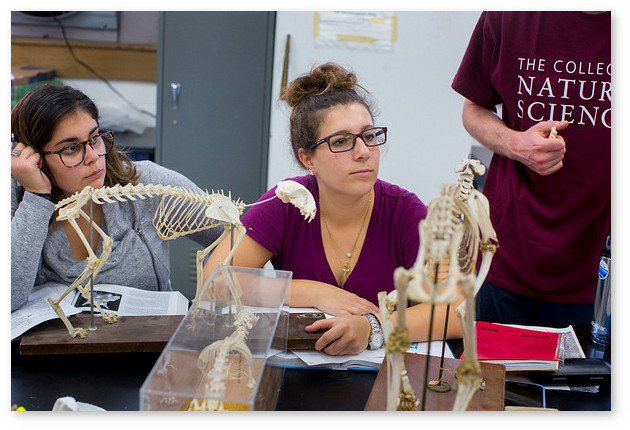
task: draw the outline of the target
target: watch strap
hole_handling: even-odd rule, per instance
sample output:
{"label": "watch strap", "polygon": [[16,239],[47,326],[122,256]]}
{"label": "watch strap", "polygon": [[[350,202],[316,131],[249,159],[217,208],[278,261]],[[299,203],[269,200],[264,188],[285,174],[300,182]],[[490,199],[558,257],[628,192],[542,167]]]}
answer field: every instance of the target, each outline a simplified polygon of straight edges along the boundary
{"label": "watch strap", "polygon": [[378,349],[382,347],[384,343],[384,339],[382,329],[380,323],[378,319],[374,314],[370,313],[362,314],[362,316],[366,317],[371,327],[371,333],[369,339],[368,346],[370,350]]}

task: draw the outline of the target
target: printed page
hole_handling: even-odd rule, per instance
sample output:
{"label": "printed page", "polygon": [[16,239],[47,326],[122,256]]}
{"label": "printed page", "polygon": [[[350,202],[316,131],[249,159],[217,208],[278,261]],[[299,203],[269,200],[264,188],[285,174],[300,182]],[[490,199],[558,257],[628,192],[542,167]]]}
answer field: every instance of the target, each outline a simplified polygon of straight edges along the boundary
{"label": "printed page", "polygon": [[[48,298],[58,299],[68,287],[66,285],[57,283],[47,283],[35,288],[29,297],[29,301],[21,308],[11,313],[11,338],[12,340],[24,333],[31,328],[46,321],[59,318],[48,301]],[[65,315],[69,316],[82,312],[70,304],[76,293],[77,292],[72,292],[59,304]]]}
{"label": "printed page", "polygon": [[[122,316],[163,315],[185,315],[188,310],[188,300],[180,291],[148,291],[130,287],[108,284],[95,284],[94,289],[95,302],[99,303],[104,311],[115,313]],[[22,308],[12,312],[11,317],[11,336],[12,340],[34,327],[46,321],[58,318],[47,298],[57,299],[68,289],[67,285],[53,282],[49,282],[36,287],[29,297],[28,303]],[[59,304],[66,316],[77,314],[83,311],[90,311],[90,303],[75,289]]]}
{"label": "printed page", "polygon": [[[113,312],[121,316],[164,315],[185,315],[188,310],[188,300],[180,291],[148,291],[130,287],[108,284],[96,284],[94,287],[94,299],[104,311]],[[89,301],[79,294],[73,303],[74,306],[80,309],[89,311],[91,307]]]}

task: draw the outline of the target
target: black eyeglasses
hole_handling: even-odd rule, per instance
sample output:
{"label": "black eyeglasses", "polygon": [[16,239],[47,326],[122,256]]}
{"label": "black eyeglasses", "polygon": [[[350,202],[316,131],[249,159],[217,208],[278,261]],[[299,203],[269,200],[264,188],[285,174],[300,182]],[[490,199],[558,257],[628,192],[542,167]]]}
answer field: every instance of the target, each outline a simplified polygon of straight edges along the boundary
{"label": "black eyeglasses", "polygon": [[364,130],[363,132],[356,134],[347,132],[334,134],[324,138],[316,142],[309,146],[309,149],[313,149],[326,141],[331,152],[336,153],[349,151],[354,148],[358,137],[362,139],[366,146],[371,147],[383,145],[387,139],[387,127],[374,127]]}
{"label": "black eyeglasses", "polygon": [[75,167],[82,163],[85,157],[86,147],[89,144],[94,151],[98,156],[104,156],[111,150],[114,144],[114,133],[110,131],[103,131],[88,140],[81,142],[71,144],[59,150],[53,151],[42,151],[43,154],[57,154],[65,166],[70,168]]}

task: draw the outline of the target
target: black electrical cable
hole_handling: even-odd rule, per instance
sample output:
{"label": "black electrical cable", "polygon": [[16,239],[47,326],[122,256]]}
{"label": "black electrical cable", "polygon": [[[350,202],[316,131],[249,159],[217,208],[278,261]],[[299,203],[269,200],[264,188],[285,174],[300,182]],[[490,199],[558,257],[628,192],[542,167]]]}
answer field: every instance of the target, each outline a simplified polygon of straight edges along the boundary
{"label": "black electrical cable", "polygon": [[53,19],[56,21],[60,28],[66,45],[71,55],[76,62],[92,73],[105,83],[110,89],[131,107],[139,112],[147,115],[154,118],[157,116],[152,113],[142,109],[136,106],[125,97],[117,90],[113,87],[107,79],[87,64],[79,59],[75,54],[70,44],[66,34],[65,28],[61,22],[57,17],[53,15]]}

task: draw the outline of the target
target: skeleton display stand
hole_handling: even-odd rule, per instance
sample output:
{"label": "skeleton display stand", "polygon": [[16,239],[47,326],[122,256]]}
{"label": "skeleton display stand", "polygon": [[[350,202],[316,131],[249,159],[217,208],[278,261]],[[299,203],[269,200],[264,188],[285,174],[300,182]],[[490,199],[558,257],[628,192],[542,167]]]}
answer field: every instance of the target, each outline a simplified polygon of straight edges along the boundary
{"label": "skeleton display stand", "polygon": [[[414,388],[417,403],[416,410],[422,410],[420,404],[424,405],[424,411],[451,411],[456,399],[458,383],[456,374],[462,360],[427,356],[413,353],[405,353],[403,357],[409,385]],[[467,407],[466,411],[487,411],[504,410],[504,401],[505,367],[502,365],[486,363],[479,363],[485,385],[484,389],[475,393]],[[366,411],[387,411],[387,393],[388,369],[384,365],[378,374],[365,407]],[[427,381],[434,381],[440,379],[452,386],[450,390],[442,392],[434,391],[429,389],[423,390],[423,386]],[[425,377],[425,369],[428,362],[429,368],[428,378]]]}
{"label": "skeleton display stand", "polygon": [[291,272],[217,265],[186,316],[163,351],[140,390],[140,410],[274,410],[284,372],[283,368],[268,364],[269,357],[286,351],[288,328],[287,308],[283,305],[291,277]]}
{"label": "skeleton display stand", "polygon": [[[457,184],[447,184],[442,187],[440,196],[430,202],[426,218],[419,223],[420,247],[416,263],[408,270],[399,266],[394,273],[395,290],[388,294],[384,292],[379,293],[379,305],[387,352],[378,378],[386,380],[385,390],[382,383],[376,384],[367,407],[391,410],[428,410],[429,393],[446,397],[445,393],[456,392],[448,409],[459,411],[468,410],[475,395],[488,390],[500,390],[498,409],[504,409],[502,400],[504,373],[487,366],[485,373],[477,358],[475,330],[475,297],[487,274],[498,242],[489,217],[489,205],[487,199],[473,187],[474,174],[485,174],[485,167],[477,160],[465,160],[457,164],[455,171],[459,176]],[[455,310],[462,326],[464,342],[464,357],[453,372],[457,376],[448,382],[443,378],[448,371],[443,351],[438,363],[429,356],[422,358],[423,378],[418,377],[417,367],[420,360],[406,353],[409,343],[406,315],[408,299],[418,303],[429,303],[431,308],[428,342],[432,341],[434,306],[446,306],[443,341],[445,341],[450,306],[459,300],[458,290],[465,299]],[[390,319],[394,309],[398,309],[395,324]],[[431,407],[444,406],[445,402],[434,402]],[[491,375],[493,383],[489,386]]]}
{"label": "skeleton display stand", "polygon": [[[66,329],[65,336],[54,327],[42,336],[37,335],[29,349],[29,353],[58,353],[57,348],[67,353],[72,351],[72,345],[77,345],[79,341],[90,337],[86,328],[74,327],[59,305],[62,300],[76,289],[97,309],[101,317],[95,323],[93,311],[90,316],[89,329],[101,328],[89,334],[101,331],[94,342],[87,339],[84,343],[93,343],[92,347],[78,347],[75,352],[114,352],[123,350],[129,352],[129,336],[135,339],[140,351],[144,350],[143,339],[151,338],[153,344],[163,342],[164,330],[152,334],[151,328],[140,324],[128,324],[128,332],[121,338],[121,330],[106,329],[105,323],[112,324],[118,320],[118,315],[104,311],[93,300],[91,286],[111,253],[113,241],[92,219],[91,210],[93,204],[111,204],[155,197],[161,198],[153,220],[158,236],[164,240],[170,240],[222,225],[224,230],[220,237],[207,247],[197,252],[197,293],[203,289],[203,259],[229,234],[238,233],[230,253],[220,264],[227,266],[245,233],[245,228],[239,220],[245,208],[277,198],[296,207],[308,223],[314,218],[316,209],[314,199],[307,189],[294,181],[289,180],[278,183],[274,196],[267,200],[248,204],[232,199],[230,193],[212,192],[155,184],[132,184],[95,189],[88,187],[56,204],[58,212],[57,221],[67,221],[77,233],[88,253],[87,263],[83,271],[57,299],[49,299],[50,304],[61,320]],[[78,218],[84,218],[92,226],[89,242],[76,222]],[[93,250],[92,229],[102,238],[102,252],[98,257]],[[89,205],[90,216],[83,210]],[[74,318],[84,324],[84,318]],[[118,339],[123,345],[117,344]]]}

